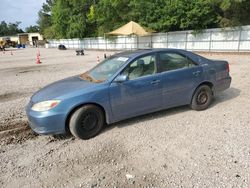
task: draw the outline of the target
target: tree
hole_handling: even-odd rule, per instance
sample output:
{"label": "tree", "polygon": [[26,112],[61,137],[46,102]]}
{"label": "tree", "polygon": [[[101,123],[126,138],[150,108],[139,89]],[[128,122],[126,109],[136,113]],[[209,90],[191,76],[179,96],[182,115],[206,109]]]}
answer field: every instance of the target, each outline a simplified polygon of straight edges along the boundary
{"label": "tree", "polygon": [[250,24],[250,0],[146,0],[73,0],[46,0],[42,8],[39,12],[39,18],[38,22],[40,30],[46,38],[79,38],[102,35],[123,25],[132,20],[137,22],[143,26],[150,28],[158,32],[163,32],[181,30],[194,30],[199,31],[203,29],[216,27],[235,26]]}
{"label": "tree", "polygon": [[208,1],[200,0],[174,0],[176,1],[168,0],[149,0],[145,2],[144,0],[133,0],[131,3],[134,8],[133,14],[136,19],[143,25],[153,29],[159,32],[173,31],[180,30],[192,29],[197,30],[205,29],[207,28],[216,26],[216,16],[211,5]]}
{"label": "tree", "polygon": [[210,0],[210,2],[213,6],[214,11],[217,16],[219,25],[220,27],[224,27],[237,26],[246,25],[250,24],[250,18],[249,20],[250,14],[250,1],[248,0]]}
{"label": "tree", "polygon": [[8,26],[6,22],[4,21],[3,20],[0,24],[0,36],[8,35],[9,30],[8,32]]}
{"label": "tree", "polygon": [[100,0],[98,4],[95,6],[96,10],[96,17],[98,28],[98,33],[101,34],[112,30],[126,23],[131,20],[138,22],[142,25],[150,28],[159,32],[171,31],[180,30],[190,29],[199,30],[208,28],[216,26],[217,22],[217,18],[212,6],[208,1],[200,0],[174,0],[176,1],[168,0],[126,0],[120,1]]}
{"label": "tree", "polygon": [[38,19],[37,23],[39,27],[39,31],[43,34],[45,38],[54,38],[54,36],[53,32],[50,31],[54,29],[49,27],[52,27],[52,23],[51,18],[52,8],[55,4],[55,1],[57,0],[46,0],[46,3],[43,3],[42,8],[38,13]]}
{"label": "tree", "polygon": [[89,21],[88,17],[93,1],[89,0],[73,0],[75,1],[67,0],[57,0],[55,4],[52,9],[52,23],[54,27],[54,30],[56,34],[56,38],[82,38],[88,36],[94,35],[96,28],[97,27],[93,27],[94,23],[90,20]]}
{"label": "tree", "polygon": [[28,33],[32,33],[39,32],[39,27],[35,25],[34,26],[30,25],[32,26],[26,27],[25,31]]}
{"label": "tree", "polygon": [[133,19],[133,15],[132,13],[134,10],[132,6],[133,4],[130,3],[130,0],[125,0],[121,1],[117,0],[109,1],[111,0],[101,0],[94,6],[96,11],[95,17],[97,24],[98,28],[98,34],[101,35],[110,31],[116,28],[125,24],[131,20],[138,21]]}
{"label": "tree", "polygon": [[3,20],[0,24],[0,36],[4,36],[15,35],[18,33],[23,33],[23,30],[19,28],[19,26],[21,22],[9,23],[8,24],[4,21]]}

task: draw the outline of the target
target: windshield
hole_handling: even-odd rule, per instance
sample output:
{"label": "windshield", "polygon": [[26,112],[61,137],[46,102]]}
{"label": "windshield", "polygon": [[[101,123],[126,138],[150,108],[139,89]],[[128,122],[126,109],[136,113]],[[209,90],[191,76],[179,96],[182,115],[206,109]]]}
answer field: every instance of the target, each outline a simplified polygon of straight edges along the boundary
{"label": "windshield", "polygon": [[111,57],[107,59],[106,59],[101,63],[96,66],[92,69],[82,74],[81,77],[82,79],[87,80],[93,82],[102,82],[107,80],[111,77],[126,63],[129,58],[125,57]]}

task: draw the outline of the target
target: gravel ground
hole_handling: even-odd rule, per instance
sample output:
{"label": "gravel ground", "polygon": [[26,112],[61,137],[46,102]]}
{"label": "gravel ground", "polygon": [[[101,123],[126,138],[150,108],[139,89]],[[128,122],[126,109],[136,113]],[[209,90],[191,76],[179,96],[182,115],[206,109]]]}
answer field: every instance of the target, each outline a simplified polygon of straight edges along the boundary
{"label": "gravel ground", "polygon": [[107,126],[100,135],[92,139],[85,141],[68,137],[37,136],[28,128],[24,108],[32,94],[40,88],[52,82],[63,78],[81,73],[95,65],[97,55],[103,58],[103,52],[87,51],[85,56],[75,56],[75,52],[71,50],[61,51],[54,49],[40,49],[42,65],[35,64],[37,49],[28,48],[17,50],[13,49],[13,55],[8,51],[0,54],[0,187],[113,187],[250,187],[250,181],[250,114],[250,103],[249,99],[250,87],[250,55],[224,54],[202,54],[207,57],[215,59],[224,59],[229,61],[233,80],[231,88],[217,96],[209,109],[199,112],[191,110],[187,106],[175,108],[127,120]]}

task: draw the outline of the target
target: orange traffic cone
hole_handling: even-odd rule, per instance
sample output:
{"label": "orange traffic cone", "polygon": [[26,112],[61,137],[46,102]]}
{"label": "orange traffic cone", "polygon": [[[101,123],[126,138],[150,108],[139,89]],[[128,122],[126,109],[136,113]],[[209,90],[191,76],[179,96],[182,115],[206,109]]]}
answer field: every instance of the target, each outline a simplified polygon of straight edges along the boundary
{"label": "orange traffic cone", "polygon": [[36,64],[41,64],[40,58],[38,54],[37,55]]}
{"label": "orange traffic cone", "polygon": [[100,60],[98,55],[97,58],[97,63],[100,63]]}

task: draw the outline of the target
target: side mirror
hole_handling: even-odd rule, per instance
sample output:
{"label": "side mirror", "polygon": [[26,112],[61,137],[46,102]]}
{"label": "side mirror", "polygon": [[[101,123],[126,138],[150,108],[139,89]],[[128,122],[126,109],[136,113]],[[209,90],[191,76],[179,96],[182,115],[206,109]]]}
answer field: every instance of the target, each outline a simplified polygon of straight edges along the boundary
{"label": "side mirror", "polygon": [[128,76],[126,75],[119,75],[119,77],[118,75],[114,81],[118,83],[120,83],[124,82],[128,80]]}

